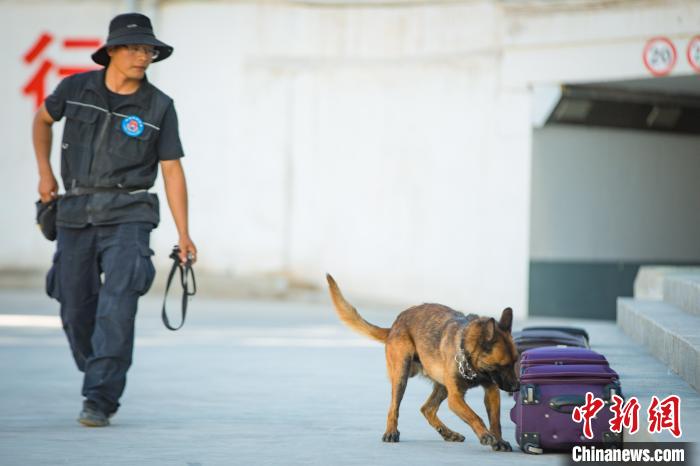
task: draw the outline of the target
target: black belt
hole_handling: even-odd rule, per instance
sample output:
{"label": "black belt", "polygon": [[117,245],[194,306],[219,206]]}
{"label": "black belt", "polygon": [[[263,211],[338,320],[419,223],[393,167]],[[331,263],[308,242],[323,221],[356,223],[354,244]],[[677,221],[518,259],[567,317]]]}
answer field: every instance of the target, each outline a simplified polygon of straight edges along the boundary
{"label": "black belt", "polygon": [[[180,329],[185,322],[188,298],[196,294],[196,282],[194,272],[192,268],[192,260],[189,254],[186,263],[182,264],[179,256],[180,250],[178,246],[175,246],[172,251],[169,257],[174,260],[174,262],[169,274],[166,286],[162,312],[162,319],[166,328],[173,331]],[[180,325],[177,327],[172,327],[167,316],[166,307],[167,294],[176,271],[179,269],[180,273],[180,279],[183,290],[182,301],[182,316]],[[188,287],[188,278],[190,275],[193,288],[191,292]]]}
{"label": "black belt", "polygon": [[76,196],[92,194],[99,193],[124,193],[128,194],[139,191],[145,191],[149,188],[130,188],[108,187],[75,187],[66,191],[65,196]]}

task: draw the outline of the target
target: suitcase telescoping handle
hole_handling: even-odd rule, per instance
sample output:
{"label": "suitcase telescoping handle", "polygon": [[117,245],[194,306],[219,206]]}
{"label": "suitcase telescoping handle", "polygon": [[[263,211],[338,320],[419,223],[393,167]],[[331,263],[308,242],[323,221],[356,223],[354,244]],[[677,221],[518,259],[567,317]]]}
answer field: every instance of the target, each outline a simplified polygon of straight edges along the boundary
{"label": "suitcase telescoping handle", "polygon": [[550,407],[555,410],[562,413],[572,413],[576,406],[581,406],[585,405],[586,401],[584,396],[580,395],[560,395],[550,399],[549,404]]}

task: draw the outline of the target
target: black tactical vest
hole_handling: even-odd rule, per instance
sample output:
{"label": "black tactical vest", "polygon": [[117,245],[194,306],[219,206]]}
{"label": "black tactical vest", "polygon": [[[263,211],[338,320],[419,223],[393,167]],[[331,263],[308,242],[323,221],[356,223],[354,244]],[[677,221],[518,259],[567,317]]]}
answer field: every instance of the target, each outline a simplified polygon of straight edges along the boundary
{"label": "black tactical vest", "polygon": [[[66,100],[64,114],[66,119],[61,147],[61,176],[68,195],[61,199],[58,210],[57,225],[67,227],[82,227],[88,225],[103,225],[130,222],[149,222],[157,226],[159,220],[159,206],[156,194],[144,192],[153,185],[157,176],[158,162],[156,143],[164,115],[172,100],[144,78],[137,92],[127,97],[115,108],[109,108],[109,99],[104,83],[105,70],[100,70],[77,75],[72,78],[78,80],[72,87],[77,90]],[[115,190],[79,195],[70,195],[75,188],[116,188]]]}

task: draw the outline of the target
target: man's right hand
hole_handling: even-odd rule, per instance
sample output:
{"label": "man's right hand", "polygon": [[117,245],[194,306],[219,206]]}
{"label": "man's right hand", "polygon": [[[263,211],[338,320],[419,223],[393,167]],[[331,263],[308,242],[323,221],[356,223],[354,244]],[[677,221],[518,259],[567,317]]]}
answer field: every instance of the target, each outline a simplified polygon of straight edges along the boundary
{"label": "man's right hand", "polygon": [[38,190],[41,202],[44,203],[48,202],[58,196],[58,184],[54,175],[52,174],[40,176],[39,186],[38,184]]}
{"label": "man's right hand", "polygon": [[45,104],[42,104],[36,113],[33,120],[32,131],[32,137],[38,166],[39,178],[38,192],[42,203],[45,203],[57,197],[58,193],[58,185],[49,161],[52,141],[52,126],[54,121],[46,109]]}

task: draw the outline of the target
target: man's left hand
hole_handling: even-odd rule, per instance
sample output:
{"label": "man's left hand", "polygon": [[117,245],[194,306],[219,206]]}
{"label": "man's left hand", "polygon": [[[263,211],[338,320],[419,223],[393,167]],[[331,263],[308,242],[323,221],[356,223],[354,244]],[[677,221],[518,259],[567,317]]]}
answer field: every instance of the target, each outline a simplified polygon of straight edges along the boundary
{"label": "man's left hand", "polygon": [[180,237],[179,243],[178,243],[180,251],[180,260],[182,264],[186,263],[189,253],[192,260],[192,264],[196,263],[197,257],[197,249],[190,237],[186,236],[187,237]]}

